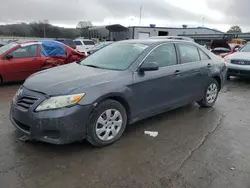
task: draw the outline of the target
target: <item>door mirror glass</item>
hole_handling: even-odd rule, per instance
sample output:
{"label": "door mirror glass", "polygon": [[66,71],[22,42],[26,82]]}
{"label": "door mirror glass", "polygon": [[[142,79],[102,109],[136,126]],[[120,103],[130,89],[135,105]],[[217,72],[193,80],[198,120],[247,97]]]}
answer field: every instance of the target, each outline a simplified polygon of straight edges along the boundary
{"label": "door mirror glass", "polygon": [[6,54],[6,59],[8,60],[13,59],[13,55],[12,54],[8,54],[7,56]]}
{"label": "door mirror glass", "polygon": [[159,69],[159,65],[155,62],[144,62],[139,69],[139,72],[151,71],[155,71]]}
{"label": "door mirror glass", "polygon": [[239,51],[240,47],[236,48],[235,47],[234,52],[235,52]]}

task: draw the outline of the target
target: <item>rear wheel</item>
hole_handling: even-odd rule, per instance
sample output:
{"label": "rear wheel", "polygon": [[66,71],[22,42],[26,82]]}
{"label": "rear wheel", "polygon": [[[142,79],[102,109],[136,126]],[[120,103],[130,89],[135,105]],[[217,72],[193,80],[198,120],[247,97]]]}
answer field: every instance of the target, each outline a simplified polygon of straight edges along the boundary
{"label": "rear wheel", "polygon": [[204,108],[212,107],[216,101],[218,97],[219,89],[219,85],[217,81],[218,80],[212,79],[208,85],[205,92],[204,97],[201,101],[197,102],[201,107],[206,107]]}
{"label": "rear wheel", "polygon": [[0,85],[4,84],[3,83],[3,80],[0,74]]}
{"label": "rear wheel", "polygon": [[87,128],[87,140],[92,144],[95,146],[99,147],[103,147],[111,144],[117,141],[122,135],[126,127],[127,121],[127,116],[125,108],[118,102],[113,100],[106,100],[98,105],[94,110],[90,119],[90,121]]}
{"label": "rear wheel", "polygon": [[230,76],[227,76],[227,80],[230,80]]}

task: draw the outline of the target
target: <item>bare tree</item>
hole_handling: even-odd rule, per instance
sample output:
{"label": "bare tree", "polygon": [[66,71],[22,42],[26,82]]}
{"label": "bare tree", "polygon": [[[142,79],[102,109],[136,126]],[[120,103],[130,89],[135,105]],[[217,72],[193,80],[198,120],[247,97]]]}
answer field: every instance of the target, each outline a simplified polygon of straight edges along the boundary
{"label": "bare tree", "polygon": [[81,31],[80,32],[81,36],[88,37],[89,37],[89,33],[88,32],[89,28],[93,26],[92,22],[90,21],[79,21],[77,25],[77,29]]}

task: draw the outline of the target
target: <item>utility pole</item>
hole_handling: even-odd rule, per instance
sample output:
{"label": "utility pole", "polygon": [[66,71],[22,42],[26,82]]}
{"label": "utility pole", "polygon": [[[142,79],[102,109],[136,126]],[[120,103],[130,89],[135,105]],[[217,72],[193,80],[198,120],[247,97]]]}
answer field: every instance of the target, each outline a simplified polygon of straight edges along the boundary
{"label": "utility pole", "polygon": [[142,15],[143,5],[141,5],[140,10],[140,20],[139,25],[141,25]]}

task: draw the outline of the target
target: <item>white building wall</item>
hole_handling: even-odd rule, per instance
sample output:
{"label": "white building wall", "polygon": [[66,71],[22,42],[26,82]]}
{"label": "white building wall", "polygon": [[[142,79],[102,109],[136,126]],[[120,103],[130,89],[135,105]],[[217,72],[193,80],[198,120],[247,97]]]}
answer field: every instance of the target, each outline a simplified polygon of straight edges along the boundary
{"label": "white building wall", "polygon": [[206,28],[186,28],[188,29],[182,28],[161,28],[139,27],[131,27],[130,30],[134,31],[134,38],[133,36],[130,38],[138,39],[140,34],[138,33],[149,33],[149,37],[158,36],[159,31],[163,31],[168,32],[168,35],[171,36],[181,35],[196,34],[222,34],[222,32],[213,30]]}

